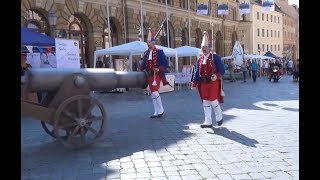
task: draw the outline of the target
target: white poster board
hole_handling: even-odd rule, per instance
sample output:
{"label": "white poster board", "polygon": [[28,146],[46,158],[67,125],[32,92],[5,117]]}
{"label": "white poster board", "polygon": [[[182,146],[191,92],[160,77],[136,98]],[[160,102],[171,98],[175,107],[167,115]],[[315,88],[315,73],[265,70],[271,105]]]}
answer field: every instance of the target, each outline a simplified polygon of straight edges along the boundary
{"label": "white poster board", "polygon": [[65,39],[55,38],[56,57],[57,61],[57,68],[80,68],[80,60],[79,41],[77,40],[69,39]]}
{"label": "white poster board", "polygon": [[31,65],[33,69],[34,68],[40,68],[40,53],[27,53],[26,62],[26,63]]}

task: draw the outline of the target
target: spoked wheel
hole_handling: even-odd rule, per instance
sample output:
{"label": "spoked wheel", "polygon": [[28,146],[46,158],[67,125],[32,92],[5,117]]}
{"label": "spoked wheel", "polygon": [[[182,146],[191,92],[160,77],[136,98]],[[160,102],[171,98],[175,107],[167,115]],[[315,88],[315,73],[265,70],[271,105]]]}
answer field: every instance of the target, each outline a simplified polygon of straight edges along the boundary
{"label": "spoked wheel", "polygon": [[[46,133],[50,135],[51,137],[56,138],[55,133],[54,135],[54,130],[53,126],[49,124],[42,121],[41,120],[41,124]],[[69,132],[65,131],[65,136],[61,137],[63,138],[66,138],[69,134]]]}
{"label": "spoked wheel", "polygon": [[[59,140],[69,149],[78,149],[87,146],[91,145],[95,142],[101,137],[104,132],[106,118],[106,114],[102,104],[96,99],[86,95],[76,95],[65,100],[58,108],[55,114],[54,119],[54,127],[53,131],[55,137]],[[65,136],[65,132],[67,132],[67,136]]]}

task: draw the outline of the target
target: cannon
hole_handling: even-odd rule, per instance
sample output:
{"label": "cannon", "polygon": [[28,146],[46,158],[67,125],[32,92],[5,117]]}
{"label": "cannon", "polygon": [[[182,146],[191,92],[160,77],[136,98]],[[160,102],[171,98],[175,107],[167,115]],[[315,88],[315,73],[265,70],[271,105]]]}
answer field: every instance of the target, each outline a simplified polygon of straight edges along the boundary
{"label": "cannon", "polygon": [[105,130],[107,116],[103,104],[96,99],[90,96],[90,91],[112,90],[118,88],[146,88],[148,85],[146,72],[130,72],[116,71],[113,69],[101,68],[97,69],[93,68],[79,69],[62,69],[30,68],[25,75],[25,90],[28,92],[44,92],[47,94],[40,103],[36,103],[24,100],[21,100],[21,116],[30,116],[41,121],[42,126],[46,133],[57,139],[68,149],[77,149],[89,146],[95,143],[101,137]]}

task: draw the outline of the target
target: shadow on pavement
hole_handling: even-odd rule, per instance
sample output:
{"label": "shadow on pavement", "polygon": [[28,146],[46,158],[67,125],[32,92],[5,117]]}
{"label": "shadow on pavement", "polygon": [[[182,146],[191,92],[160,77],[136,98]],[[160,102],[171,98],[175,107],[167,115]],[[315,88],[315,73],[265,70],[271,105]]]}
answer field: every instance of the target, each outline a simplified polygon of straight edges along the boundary
{"label": "shadow on pavement", "polygon": [[214,127],[212,128],[213,132],[207,132],[208,134],[212,134],[219,135],[234,141],[247,146],[252,147],[256,147],[255,143],[256,144],[258,144],[258,141],[254,139],[252,139],[241,134],[235,131],[231,131],[228,129],[224,127],[218,127],[216,128]]}

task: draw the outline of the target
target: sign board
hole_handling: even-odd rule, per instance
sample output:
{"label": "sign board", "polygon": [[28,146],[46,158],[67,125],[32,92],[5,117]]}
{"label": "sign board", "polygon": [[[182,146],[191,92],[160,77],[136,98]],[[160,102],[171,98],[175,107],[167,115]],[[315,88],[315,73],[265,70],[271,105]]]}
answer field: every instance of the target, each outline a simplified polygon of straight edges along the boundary
{"label": "sign board", "polygon": [[68,39],[64,39],[56,38],[55,41],[56,56],[57,62],[57,68],[80,68],[80,59],[79,42],[78,40]]}

